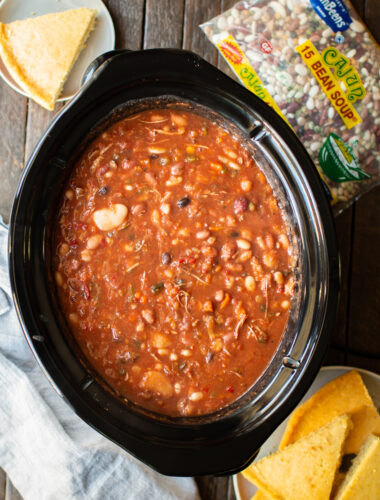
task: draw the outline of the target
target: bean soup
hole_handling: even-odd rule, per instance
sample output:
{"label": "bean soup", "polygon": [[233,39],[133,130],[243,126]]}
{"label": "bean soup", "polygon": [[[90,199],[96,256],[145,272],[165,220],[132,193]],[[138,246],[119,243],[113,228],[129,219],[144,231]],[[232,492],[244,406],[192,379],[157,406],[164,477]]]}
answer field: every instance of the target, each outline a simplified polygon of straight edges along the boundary
{"label": "bean soup", "polygon": [[261,375],[275,354],[287,325],[295,283],[292,267],[292,255],[287,226],[271,186],[241,139],[211,120],[189,110],[164,108],[145,111],[126,118],[110,127],[92,142],[76,163],[64,193],[54,234],[54,269],[59,301],[74,337],[92,367],[119,396],[149,410],[172,416],[190,416],[207,414],[227,406],[247,391]]}

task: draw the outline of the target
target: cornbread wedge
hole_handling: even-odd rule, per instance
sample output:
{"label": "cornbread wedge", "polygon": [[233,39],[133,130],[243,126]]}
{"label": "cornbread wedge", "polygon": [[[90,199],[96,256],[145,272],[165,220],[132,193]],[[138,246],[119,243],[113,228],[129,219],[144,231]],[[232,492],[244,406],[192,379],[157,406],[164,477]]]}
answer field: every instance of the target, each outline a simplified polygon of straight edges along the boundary
{"label": "cornbread wedge", "polygon": [[380,438],[373,435],[370,435],[358,454],[333,500],[380,500]]}
{"label": "cornbread wedge", "polygon": [[[344,454],[356,454],[371,433],[380,435],[380,417],[372,400],[358,372],[351,371],[331,381],[321,388],[310,398],[292,412],[278,450],[283,449],[290,444],[295,442],[324,425],[335,417],[342,414],[349,414],[352,421],[352,427],[344,444]],[[263,492],[258,491],[251,500],[270,500]]]}
{"label": "cornbread wedge", "polygon": [[35,101],[47,109],[52,110],[65,82],[95,23],[96,10],[85,8],[80,8],[71,10],[49,14],[34,18],[17,21],[7,24],[0,23],[0,55],[10,74],[19,86]]}
{"label": "cornbread wedge", "polygon": [[244,476],[258,486],[271,500],[329,500],[336,471],[340,465],[344,441],[352,425],[350,419],[346,414],[336,418],[316,431],[309,434],[295,443],[253,464],[243,471]]}
{"label": "cornbread wedge", "polygon": [[326,384],[304,403],[294,410],[290,418],[279,447],[281,449],[322,426],[338,415],[349,414],[352,419],[353,427],[345,443],[344,454],[357,454],[361,446],[370,434],[380,434],[380,417],[372,400],[358,372],[352,370]]}

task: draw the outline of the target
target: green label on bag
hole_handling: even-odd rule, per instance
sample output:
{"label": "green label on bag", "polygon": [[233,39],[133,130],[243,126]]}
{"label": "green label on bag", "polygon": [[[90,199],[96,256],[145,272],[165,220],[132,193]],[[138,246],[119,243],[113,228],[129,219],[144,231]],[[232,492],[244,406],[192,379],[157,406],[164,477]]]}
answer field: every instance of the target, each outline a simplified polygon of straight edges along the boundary
{"label": "green label on bag", "polygon": [[330,133],[323,145],[319,153],[319,162],[321,167],[327,176],[332,180],[336,182],[356,181],[366,179],[372,177],[361,169],[358,162],[353,153],[352,148],[343,141],[340,137],[333,133]]}

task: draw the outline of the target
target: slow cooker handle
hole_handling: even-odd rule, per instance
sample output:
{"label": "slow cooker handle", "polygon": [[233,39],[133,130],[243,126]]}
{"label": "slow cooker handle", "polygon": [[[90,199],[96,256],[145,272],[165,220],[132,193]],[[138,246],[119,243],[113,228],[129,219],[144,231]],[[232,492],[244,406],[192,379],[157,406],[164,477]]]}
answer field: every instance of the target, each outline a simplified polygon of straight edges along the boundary
{"label": "slow cooker handle", "polygon": [[122,53],[131,52],[131,50],[127,49],[120,49],[116,50],[112,50],[102,54],[92,61],[83,74],[81,82],[81,86],[83,86],[91,79],[94,74],[103,63],[115,56]]}

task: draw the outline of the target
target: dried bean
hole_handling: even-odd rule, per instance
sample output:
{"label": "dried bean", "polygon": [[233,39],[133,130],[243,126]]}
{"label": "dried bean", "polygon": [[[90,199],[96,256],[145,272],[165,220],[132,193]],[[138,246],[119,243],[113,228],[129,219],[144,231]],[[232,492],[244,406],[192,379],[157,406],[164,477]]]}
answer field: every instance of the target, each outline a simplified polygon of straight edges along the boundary
{"label": "dried bean", "polygon": [[248,208],[249,204],[249,200],[245,197],[240,197],[234,200],[234,210],[235,214],[237,214],[245,212]]}
{"label": "dried bean", "polygon": [[161,261],[163,265],[169,265],[172,259],[170,253],[166,252],[164,252],[161,256]]}
{"label": "dried bean", "polygon": [[[378,89],[380,58],[380,52],[360,19],[350,5],[345,4],[353,21],[348,29],[336,35],[315,12],[309,3],[290,0],[261,0],[253,2],[240,1],[231,9],[201,26],[213,43],[220,43],[228,34],[233,36],[267,89],[310,154],[320,173],[338,202],[333,207],[337,214],[355,199],[370,188],[379,183],[380,171],[380,95]],[[365,98],[356,100],[353,105],[361,119],[360,123],[348,130],[295,48],[308,39],[313,43],[320,54],[328,47],[336,47],[350,62],[358,73],[366,92]],[[363,179],[340,182],[331,179],[319,163],[320,151],[330,132],[337,134],[346,144],[355,156],[361,169],[370,176]],[[247,210],[248,203],[236,200],[234,205],[235,213],[239,214]],[[373,161],[366,163],[369,150],[373,157]],[[270,47],[268,51],[263,50],[263,41]]]}
{"label": "dried bean", "polygon": [[222,260],[227,261],[231,259],[236,252],[237,250],[237,245],[235,241],[231,241],[224,244],[221,249],[221,253],[220,255]]}
{"label": "dried bean", "polygon": [[178,199],[177,205],[179,208],[183,208],[190,204],[190,198],[186,196],[187,197],[184,197],[179,200]]}

